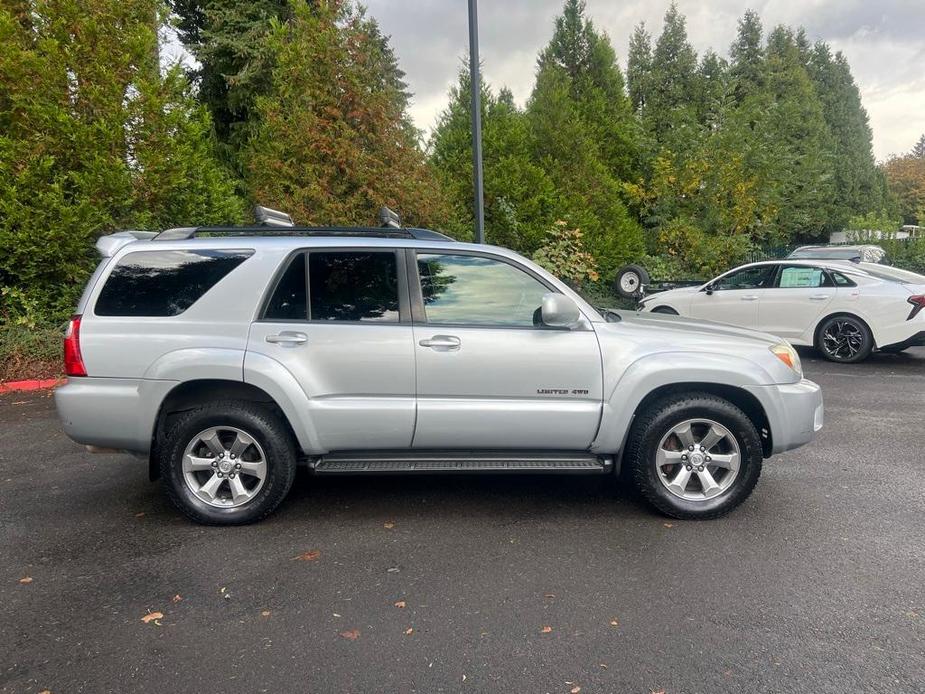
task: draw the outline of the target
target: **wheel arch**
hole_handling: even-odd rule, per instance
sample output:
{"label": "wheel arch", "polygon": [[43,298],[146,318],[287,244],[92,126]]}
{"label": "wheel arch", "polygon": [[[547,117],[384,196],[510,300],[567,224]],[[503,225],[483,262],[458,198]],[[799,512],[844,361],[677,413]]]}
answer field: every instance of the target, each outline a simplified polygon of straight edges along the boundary
{"label": "wheel arch", "polygon": [[819,334],[824,323],[829,319],[842,316],[855,319],[863,323],[870,333],[874,349],[878,348],[877,340],[875,332],[871,326],[871,322],[858,312],[843,310],[837,310],[826,314],[820,317],[813,329],[813,348],[819,349]]}
{"label": "wheel arch", "polygon": [[761,440],[763,454],[765,458],[770,457],[773,446],[771,426],[766,411],[760,402],[753,394],[741,387],[726,384],[711,382],[692,381],[666,384],[655,388],[643,397],[634,410],[633,419],[653,403],[665,397],[690,393],[705,393],[725,399],[741,409],[755,426]]}
{"label": "wheel arch", "polygon": [[287,429],[294,442],[298,440],[293,425],[286,413],[273,397],[264,390],[252,384],[240,381],[212,378],[205,378],[180,382],[166,394],[159,406],[153,430],[149,460],[149,478],[153,481],[159,477],[158,452],[173,418],[205,402],[219,400],[237,400],[255,403],[272,410]]}
{"label": "wheel arch", "polygon": [[673,315],[680,316],[680,312],[674,307],[668,304],[659,304],[649,311],[652,313],[660,313],[664,315]]}

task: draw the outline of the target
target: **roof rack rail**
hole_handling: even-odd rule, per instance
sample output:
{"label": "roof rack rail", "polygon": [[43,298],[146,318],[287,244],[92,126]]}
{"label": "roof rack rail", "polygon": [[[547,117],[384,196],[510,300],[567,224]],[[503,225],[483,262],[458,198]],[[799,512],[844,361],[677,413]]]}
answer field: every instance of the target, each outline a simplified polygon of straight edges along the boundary
{"label": "roof rack rail", "polygon": [[185,240],[205,236],[257,236],[276,237],[289,236],[398,238],[441,241],[456,241],[450,236],[428,229],[380,227],[303,227],[299,226],[285,227],[250,226],[228,227],[204,227],[169,228],[159,234],[152,240],[161,241]]}
{"label": "roof rack rail", "polygon": [[163,241],[191,239],[201,235],[258,236],[302,236],[333,237],[342,236],[365,237],[407,238],[419,240],[455,241],[455,239],[438,232],[426,229],[401,227],[399,215],[387,207],[382,207],[379,212],[380,227],[318,227],[296,226],[287,213],[256,205],[254,212],[258,224],[246,226],[215,226],[183,227],[164,230],[155,236],[153,240]]}

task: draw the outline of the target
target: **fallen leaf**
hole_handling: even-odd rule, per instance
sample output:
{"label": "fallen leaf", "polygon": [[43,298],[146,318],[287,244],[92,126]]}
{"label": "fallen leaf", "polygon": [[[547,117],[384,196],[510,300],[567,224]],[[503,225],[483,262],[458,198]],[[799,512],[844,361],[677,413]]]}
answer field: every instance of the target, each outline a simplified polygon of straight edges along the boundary
{"label": "fallen leaf", "polygon": [[310,550],[294,557],[292,559],[303,561],[312,561],[317,559],[320,555],[320,550]]}
{"label": "fallen leaf", "polygon": [[140,513],[136,513],[134,517],[136,518],[140,518],[145,516],[145,512],[138,512]]}
{"label": "fallen leaf", "polygon": [[164,617],[163,613],[156,611],[154,612],[150,612],[140,619],[145,623],[149,623],[152,621],[156,622]]}
{"label": "fallen leaf", "polygon": [[340,635],[342,637],[349,640],[354,641],[358,639],[360,635],[360,631],[357,629],[352,629],[352,630],[341,632]]}
{"label": "fallen leaf", "polygon": [[556,597],[555,594],[548,593],[543,596],[548,599],[552,599]]}
{"label": "fallen leaf", "polygon": [[603,663],[600,663],[599,666],[603,669],[608,669],[608,668],[607,664]]}
{"label": "fallen leaf", "polygon": [[19,579],[19,583],[24,585],[33,583],[33,578],[29,576],[22,577],[24,578]]}
{"label": "fallen leaf", "polygon": [[271,612],[268,610],[264,610],[262,611],[261,612],[261,616],[266,617],[270,616]]}
{"label": "fallen leaf", "polygon": [[665,690],[659,690],[657,691],[652,691],[651,694],[665,694]]}
{"label": "fallen leaf", "polygon": [[402,600],[401,600],[394,603],[394,606],[398,608],[405,608],[406,606],[406,602]]}
{"label": "fallen leaf", "polygon": [[334,617],[339,618],[343,615],[340,614],[338,613],[332,613]]}
{"label": "fallen leaf", "polygon": [[581,687],[579,686],[575,686],[570,690],[570,694],[577,694],[581,691]]}
{"label": "fallen leaf", "polygon": [[175,594],[172,599],[171,599],[173,603],[177,603],[183,600],[182,596],[178,595],[180,594]]}
{"label": "fallen leaf", "polygon": [[613,618],[610,622],[610,625],[614,627],[618,627],[619,626],[619,622],[617,618]]}
{"label": "fallen leaf", "polygon": [[383,527],[386,529],[391,529],[395,527],[395,523],[393,522],[386,522]]}
{"label": "fallen leaf", "polygon": [[43,690],[38,694],[52,694],[51,690]]}
{"label": "fallen leaf", "polygon": [[672,528],[674,524],[670,523],[663,523],[664,527],[667,528]]}
{"label": "fallen leaf", "polygon": [[552,628],[551,626],[543,626],[541,630],[541,633],[551,633],[553,629]]}
{"label": "fallen leaf", "polygon": [[396,573],[400,571],[400,567],[390,567],[386,569],[388,573]]}
{"label": "fallen leaf", "polygon": [[411,635],[413,632],[413,628],[410,627],[404,631],[405,635]]}

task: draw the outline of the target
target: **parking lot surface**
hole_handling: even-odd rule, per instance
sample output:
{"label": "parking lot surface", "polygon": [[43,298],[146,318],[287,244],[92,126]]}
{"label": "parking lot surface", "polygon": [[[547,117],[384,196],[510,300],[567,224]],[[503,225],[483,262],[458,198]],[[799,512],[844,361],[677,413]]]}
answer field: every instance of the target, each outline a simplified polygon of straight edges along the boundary
{"label": "parking lot surface", "polygon": [[279,512],[257,526],[209,529],[188,523],[167,504],[158,483],[148,483],[146,465],[128,457],[91,455],[63,436],[49,394],[0,396],[0,691],[8,692],[601,692],[678,694],[700,692],[925,692],[925,461],[921,452],[925,407],[925,348],[898,355],[875,355],[862,365],[830,365],[803,351],[806,374],[824,386],[827,423],[814,445],[770,460],[751,499],[724,519],[706,522],[673,521],[657,515],[607,478],[474,476],[470,477],[300,478]]}

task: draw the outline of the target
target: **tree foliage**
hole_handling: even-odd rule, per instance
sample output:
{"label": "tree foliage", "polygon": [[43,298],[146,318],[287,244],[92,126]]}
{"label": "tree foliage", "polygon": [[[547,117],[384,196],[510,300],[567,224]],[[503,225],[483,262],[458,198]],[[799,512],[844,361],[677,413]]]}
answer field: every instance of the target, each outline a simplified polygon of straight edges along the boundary
{"label": "tree foliage", "polygon": [[883,171],[892,192],[896,197],[904,223],[909,224],[925,225],[925,135],[923,135],[909,153],[899,156],[893,157],[883,165]]}
{"label": "tree foliage", "polygon": [[157,33],[164,20],[163,6],[154,0],[99,0],[90,4],[69,0],[34,0],[30,2],[4,2],[0,9],[0,172],[0,284],[2,295],[1,320],[31,323],[67,315],[94,262],[93,241],[101,233],[120,227],[149,228],[174,224],[221,223],[239,219],[243,205],[235,195],[232,181],[216,161],[209,114],[196,102],[180,68],[159,69]]}
{"label": "tree foliage", "polygon": [[347,3],[319,3],[311,5],[293,0],[288,22],[274,22],[269,45],[273,62],[267,93],[256,97],[250,135],[242,150],[247,190],[254,199],[288,211],[301,222],[312,224],[373,224],[379,207],[385,204],[399,213],[407,224],[439,224],[446,216],[445,203],[416,140],[416,134],[405,111],[407,99],[393,53],[375,23],[364,12]]}

